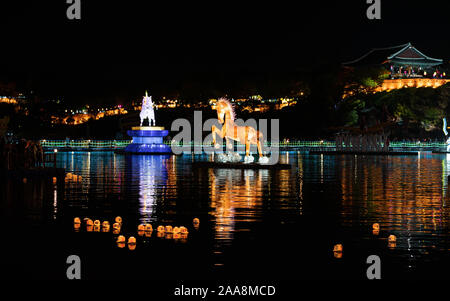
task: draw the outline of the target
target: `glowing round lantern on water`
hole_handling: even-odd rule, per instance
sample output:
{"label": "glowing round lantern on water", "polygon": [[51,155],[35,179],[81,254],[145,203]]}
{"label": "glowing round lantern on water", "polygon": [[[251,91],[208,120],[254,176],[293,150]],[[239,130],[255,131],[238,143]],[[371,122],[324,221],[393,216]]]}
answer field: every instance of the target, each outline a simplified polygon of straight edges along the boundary
{"label": "glowing round lantern on water", "polygon": [[132,251],[136,249],[136,244],[128,244],[128,249]]}
{"label": "glowing round lantern on water", "polygon": [[93,226],[100,226],[100,221],[99,220],[95,220],[93,224],[95,225]]}
{"label": "glowing round lantern on water", "polygon": [[173,239],[176,239],[177,240],[181,238],[181,233],[177,232],[178,233],[173,233]]}
{"label": "glowing round lantern on water", "polygon": [[134,244],[135,246],[136,242],[136,238],[132,236],[130,238],[129,236],[128,243],[128,244],[133,245]]}
{"label": "glowing round lantern on water", "polygon": [[165,228],[165,232],[168,233],[172,233],[172,229],[173,231],[172,227],[173,226],[167,225]]}
{"label": "glowing round lantern on water", "polygon": [[146,232],[150,232],[153,231],[152,225],[150,224],[146,224],[145,226],[145,230]]}
{"label": "glowing round lantern on water", "polygon": [[126,244],[124,243],[126,242],[117,242],[117,246],[120,248],[124,248]]}
{"label": "glowing round lantern on water", "polygon": [[74,220],[74,224],[80,224],[81,222],[80,218],[79,217],[75,217]]}
{"label": "glowing round lantern on water", "polygon": [[139,226],[138,224],[137,230],[140,231],[144,231],[145,229],[145,225],[141,224]]}
{"label": "glowing round lantern on water", "polygon": [[119,223],[114,223],[113,225],[113,229],[116,230],[120,230],[121,227]]}
{"label": "glowing round lantern on water", "polygon": [[121,224],[122,222],[122,218],[119,216],[118,215],[115,219],[115,222]]}
{"label": "glowing round lantern on water", "polygon": [[336,244],[334,247],[333,251],[336,252],[341,252],[343,251],[343,247],[342,244]]}
{"label": "glowing round lantern on water", "polygon": [[57,182],[57,178],[55,177],[52,178],[53,184],[56,184]]}
{"label": "glowing round lantern on water", "polygon": [[179,227],[174,227],[173,229],[173,233],[176,234],[180,233],[181,232]]}
{"label": "glowing round lantern on water", "polygon": [[149,238],[150,236],[151,238],[152,232],[153,231],[148,231],[144,232],[145,236]]}
{"label": "glowing round lantern on water", "polygon": [[379,224],[378,223],[374,223],[372,228],[374,229],[372,230],[379,230],[380,228]]}
{"label": "glowing round lantern on water", "polygon": [[93,228],[94,232],[100,232],[100,225],[94,225]]}
{"label": "glowing round lantern on water", "polygon": [[200,221],[198,218],[194,218],[193,220],[193,224],[195,225],[199,225]]}
{"label": "glowing round lantern on water", "polygon": [[103,227],[109,226],[109,221],[103,221],[102,226]]}
{"label": "glowing round lantern on water", "polygon": [[102,226],[102,232],[109,232],[110,230],[110,226],[108,223],[106,226]]}
{"label": "glowing round lantern on water", "polygon": [[391,234],[390,236],[389,234],[388,241],[389,242],[396,242],[397,238],[396,240],[396,236]]}
{"label": "glowing round lantern on water", "polygon": [[123,235],[119,235],[117,238],[117,243],[125,243],[125,239],[126,240],[124,236]]}
{"label": "glowing round lantern on water", "polygon": [[161,225],[157,227],[157,232],[164,232],[165,230],[164,226]]}
{"label": "glowing round lantern on water", "polygon": [[333,252],[335,258],[339,259],[342,258],[343,253],[341,252]]}
{"label": "glowing round lantern on water", "polygon": [[180,232],[183,234],[187,234],[188,232],[187,228],[183,226],[180,227]]}
{"label": "glowing round lantern on water", "polygon": [[87,225],[86,228],[87,233],[88,232],[92,232],[93,230],[93,225]]}
{"label": "glowing round lantern on water", "polygon": [[87,219],[86,221],[86,225],[89,226],[93,226],[94,223],[93,222],[91,219]]}
{"label": "glowing round lantern on water", "polygon": [[23,178],[23,183],[26,184],[27,182],[27,178]]}
{"label": "glowing round lantern on water", "polygon": [[79,224],[75,223],[74,224],[74,229],[77,233],[80,229],[81,224],[77,223]]}

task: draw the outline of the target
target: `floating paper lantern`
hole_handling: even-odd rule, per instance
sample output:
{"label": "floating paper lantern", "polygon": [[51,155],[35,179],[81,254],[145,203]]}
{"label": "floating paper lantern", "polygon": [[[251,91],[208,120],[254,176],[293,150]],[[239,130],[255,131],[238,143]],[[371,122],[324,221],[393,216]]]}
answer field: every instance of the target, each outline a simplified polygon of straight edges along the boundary
{"label": "floating paper lantern", "polygon": [[195,225],[199,225],[200,221],[198,218],[194,218],[193,220],[193,224]]}
{"label": "floating paper lantern", "polygon": [[343,251],[343,247],[342,244],[336,244],[334,247],[333,251],[336,252],[341,252]]}
{"label": "floating paper lantern", "polygon": [[174,235],[175,234],[179,234],[180,232],[180,228],[178,227],[174,227],[173,230]]}
{"label": "floating paper lantern", "polygon": [[342,258],[343,253],[341,252],[332,252],[334,253],[334,257],[338,259]]}
{"label": "floating paper lantern", "polygon": [[145,232],[144,230],[138,230],[137,233],[139,236],[143,236]]}
{"label": "floating paper lantern", "polygon": [[86,221],[86,225],[89,226],[93,226],[94,223],[93,222],[91,219],[87,219]]}
{"label": "floating paper lantern", "polygon": [[160,232],[164,232],[165,230],[164,226],[161,225],[157,227],[157,231]]}
{"label": "floating paper lantern", "polygon": [[130,238],[129,236],[128,243],[129,244],[136,244],[136,238],[132,236]]}
{"label": "floating paper lantern", "polygon": [[187,234],[188,232],[187,228],[183,226],[180,227],[180,232],[183,234]]}
{"label": "floating paper lantern", "polygon": [[373,229],[372,233],[374,234],[372,235],[379,235],[379,230]]}
{"label": "floating paper lantern", "polygon": [[55,184],[57,183],[57,177],[53,177],[52,180],[54,185]]}
{"label": "floating paper lantern", "polygon": [[109,228],[109,222],[107,221],[103,221],[102,226],[103,227],[104,227],[108,226]]}
{"label": "floating paper lantern", "polygon": [[79,224],[75,223],[74,224],[74,229],[77,233],[80,229],[81,224],[77,223]]}
{"label": "floating paper lantern", "polygon": [[396,248],[396,242],[388,242],[388,248],[392,249]]}
{"label": "floating paper lantern", "polygon": [[93,228],[94,232],[100,232],[100,225],[94,225]]}
{"label": "floating paper lantern", "polygon": [[165,232],[168,233],[172,233],[173,229],[172,226],[168,225],[166,226],[165,227]]}
{"label": "floating paper lantern", "polygon": [[100,226],[101,222],[99,220],[95,220],[93,224],[95,225],[93,226]]}
{"label": "floating paper lantern", "polygon": [[379,230],[380,228],[379,224],[378,223],[374,223],[373,226],[373,230]]}
{"label": "floating paper lantern", "polygon": [[153,231],[148,231],[144,232],[144,235],[149,238],[150,236],[151,238],[152,232]]}
{"label": "floating paper lantern", "polygon": [[74,220],[74,224],[80,224],[81,222],[80,218],[79,217],[75,217]]}
{"label": "floating paper lantern", "polygon": [[146,224],[145,226],[145,230],[146,232],[150,232],[153,231],[152,225],[150,224]]}
{"label": "floating paper lantern", "polygon": [[388,242],[396,242],[396,236],[394,235],[389,235],[388,240]]}
{"label": "floating paper lantern", "polygon": [[119,235],[117,238],[117,243],[125,243],[125,237],[123,235]]}
{"label": "floating paper lantern", "polygon": [[107,225],[102,227],[102,232],[109,232],[110,230],[110,226],[108,223]]}
{"label": "floating paper lantern", "polygon": [[128,244],[128,249],[133,251],[134,250],[136,249],[136,244]]}
{"label": "floating paper lantern", "polygon": [[27,178],[23,178],[23,183],[26,184],[27,182]]}
{"label": "floating paper lantern", "polygon": [[121,224],[122,224],[122,218],[119,216],[118,215],[115,219],[115,222]]}
{"label": "floating paper lantern", "polygon": [[140,225],[139,224],[137,228],[138,230],[139,231],[144,231],[145,229],[145,225],[141,224]]}
{"label": "floating paper lantern", "polygon": [[86,228],[87,233],[88,232],[92,232],[93,230],[93,225],[87,225]]}
{"label": "floating paper lantern", "polygon": [[117,242],[117,246],[120,248],[124,248],[126,244],[124,243],[126,242]]}

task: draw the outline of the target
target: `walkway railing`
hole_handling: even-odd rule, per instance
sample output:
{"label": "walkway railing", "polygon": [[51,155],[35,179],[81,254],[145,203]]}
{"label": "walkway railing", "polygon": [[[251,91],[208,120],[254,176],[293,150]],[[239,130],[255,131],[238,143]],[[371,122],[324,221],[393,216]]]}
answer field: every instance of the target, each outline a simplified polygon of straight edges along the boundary
{"label": "walkway railing", "polygon": [[[41,140],[41,145],[47,149],[90,150],[112,150],[125,148],[132,140]],[[317,149],[315,148],[328,149],[335,148],[335,141],[282,141],[278,143],[271,143],[268,141],[264,144],[267,146],[277,146],[283,149]],[[394,141],[389,143],[391,148],[426,149],[433,149],[444,148],[447,146],[445,142],[422,142],[400,141]],[[185,143],[183,146],[194,147],[201,147],[204,145],[197,143],[191,142],[186,145]],[[171,145],[171,141],[164,141],[165,144]],[[177,146],[182,146],[180,142]],[[238,146],[244,146],[238,143]]]}

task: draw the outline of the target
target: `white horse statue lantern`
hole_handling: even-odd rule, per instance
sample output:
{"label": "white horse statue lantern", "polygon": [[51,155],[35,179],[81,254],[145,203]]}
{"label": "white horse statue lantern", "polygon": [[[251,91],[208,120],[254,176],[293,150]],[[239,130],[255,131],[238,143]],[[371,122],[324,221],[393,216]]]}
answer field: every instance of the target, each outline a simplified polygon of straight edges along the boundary
{"label": "white horse statue lantern", "polygon": [[140,124],[142,127],[144,119],[148,118],[149,122],[149,126],[155,126],[156,123],[153,105],[152,98],[150,95],[149,97],[146,90],[146,93],[143,99],[142,106],[140,114]]}

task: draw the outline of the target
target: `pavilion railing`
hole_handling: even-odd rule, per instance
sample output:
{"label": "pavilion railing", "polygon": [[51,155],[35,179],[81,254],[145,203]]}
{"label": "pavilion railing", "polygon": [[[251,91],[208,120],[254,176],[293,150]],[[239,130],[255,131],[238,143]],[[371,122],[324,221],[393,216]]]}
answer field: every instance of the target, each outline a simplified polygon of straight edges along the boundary
{"label": "pavilion railing", "polygon": [[[41,140],[41,145],[47,149],[90,150],[111,150],[124,148],[131,143],[131,140]],[[305,140],[303,141],[281,141],[277,143],[272,143],[268,141],[264,144],[267,146],[277,146],[282,149],[315,149],[319,148],[324,149],[334,149],[336,146],[334,141],[327,141],[323,140],[317,141],[311,141]],[[404,141],[393,141],[389,143],[391,148],[422,149],[435,149],[444,148],[447,146],[445,142],[430,141],[426,142]],[[210,145],[192,142],[186,144],[177,143],[173,143],[169,141],[164,141],[165,144],[189,147],[197,147],[210,146]],[[237,143],[238,147],[244,147],[244,145]],[[225,142],[223,146],[225,147]]]}

